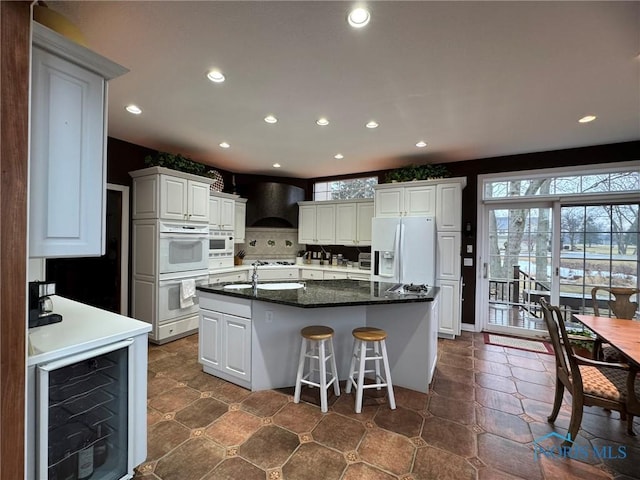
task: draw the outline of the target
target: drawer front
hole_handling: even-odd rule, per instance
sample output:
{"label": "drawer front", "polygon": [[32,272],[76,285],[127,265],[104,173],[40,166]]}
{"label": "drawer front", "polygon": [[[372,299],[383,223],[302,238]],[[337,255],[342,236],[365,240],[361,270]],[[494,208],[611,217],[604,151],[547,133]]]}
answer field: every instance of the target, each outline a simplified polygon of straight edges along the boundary
{"label": "drawer front", "polygon": [[324,279],[324,275],[321,270],[305,269],[301,269],[300,274],[301,279],[320,280]]}
{"label": "drawer front", "polygon": [[184,334],[193,331],[197,331],[199,324],[199,315],[195,315],[190,317],[159,326],[158,331],[158,337],[156,340],[160,341],[178,335]]}
{"label": "drawer front", "polygon": [[206,310],[228,314],[249,319],[251,318],[251,300],[233,297],[205,293],[201,292],[199,298],[200,308]]}
{"label": "drawer front", "polygon": [[325,270],[324,275],[324,279],[334,280],[343,279],[347,279],[347,273],[345,272],[326,272]]}

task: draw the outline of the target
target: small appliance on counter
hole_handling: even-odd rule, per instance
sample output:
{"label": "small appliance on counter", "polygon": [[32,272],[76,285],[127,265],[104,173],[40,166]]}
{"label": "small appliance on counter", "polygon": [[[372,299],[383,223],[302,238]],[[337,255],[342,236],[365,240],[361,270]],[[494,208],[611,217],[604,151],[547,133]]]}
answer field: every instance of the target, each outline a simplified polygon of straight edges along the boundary
{"label": "small appliance on counter", "polygon": [[358,258],[359,267],[360,269],[369,270],[371,269],[371,253],[359,253]]}
{"label": "small appliance on counter", "polygon": [[52,303],[50,296],[55,295],[56,291],[56,286],[55,282],[37,281],[29,282],[28,300],[29,304],[29,328],[47,325],[54,323],[61,322],[63,317],[60,314],[54,313]]}

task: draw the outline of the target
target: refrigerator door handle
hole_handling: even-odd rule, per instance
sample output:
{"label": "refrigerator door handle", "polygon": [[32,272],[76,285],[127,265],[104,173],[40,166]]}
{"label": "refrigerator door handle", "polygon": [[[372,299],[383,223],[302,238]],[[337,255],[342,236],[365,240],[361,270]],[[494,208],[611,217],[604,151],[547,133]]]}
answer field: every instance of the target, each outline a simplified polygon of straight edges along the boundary
{"label": "refrigerator door handle", "polygon": [[403,272],[404,268],[403,259],[403,252],[405,248],[404,242],[405,236],[405,225],[401,222],[396,228],[395,243],[396,257],[395,261],[397,266],[397,278],[399,282],[403,281]]}

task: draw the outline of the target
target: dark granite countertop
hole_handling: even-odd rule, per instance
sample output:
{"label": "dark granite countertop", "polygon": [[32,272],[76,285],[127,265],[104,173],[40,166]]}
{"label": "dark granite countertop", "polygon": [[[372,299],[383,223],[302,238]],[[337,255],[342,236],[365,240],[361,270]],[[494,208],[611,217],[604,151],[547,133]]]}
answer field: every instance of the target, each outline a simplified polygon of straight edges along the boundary
{"label": "dark granite countertop", "polygon": [[[385,292],[395,284],[393,283],[373,282],[346,279],[342,280],[302,280],[298,283],[306,284],[306,288],[286,290],[270,290],[258,289],[255,295],[252,288],[234,289],[225,289],[225,285],[233,285],[234,283],[216,284],[196,287],[199,291],[239,298],[243,298],[306,308],[333,307],[364,305],[427,302],[433,301],[439,291],[439,287],[432,287],[424,294],[407,294],[401,295]],[[295,283],[295,280],[290,282],[260,282],[260,284],[279,283]],[[239,282],[244,285],[248,282]]]}

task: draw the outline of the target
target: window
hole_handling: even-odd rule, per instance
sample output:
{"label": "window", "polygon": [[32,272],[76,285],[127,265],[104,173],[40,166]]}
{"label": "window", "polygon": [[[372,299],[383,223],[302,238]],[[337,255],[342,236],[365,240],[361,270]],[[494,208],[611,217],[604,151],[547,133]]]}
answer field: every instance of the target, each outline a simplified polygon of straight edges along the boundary
{"label": "window", "polygon": [[582,195],[640,192],[640,169],[620,169],[622,170],[600,173],[591,173],[551,176],[538,174],[525,177],[501,178],[494,178],[484,182],[484,199],[496,199],[512,197],[533,197],[556,196],[560,197]]}
{"label": "window", "polygon": [[374,187],[378,182],[378,177],[363,177],[357,178],[324,182],[316,182],[314,185],[314,192],[313,197],[314,201],[351,199],[362,198],[374,198]]}

